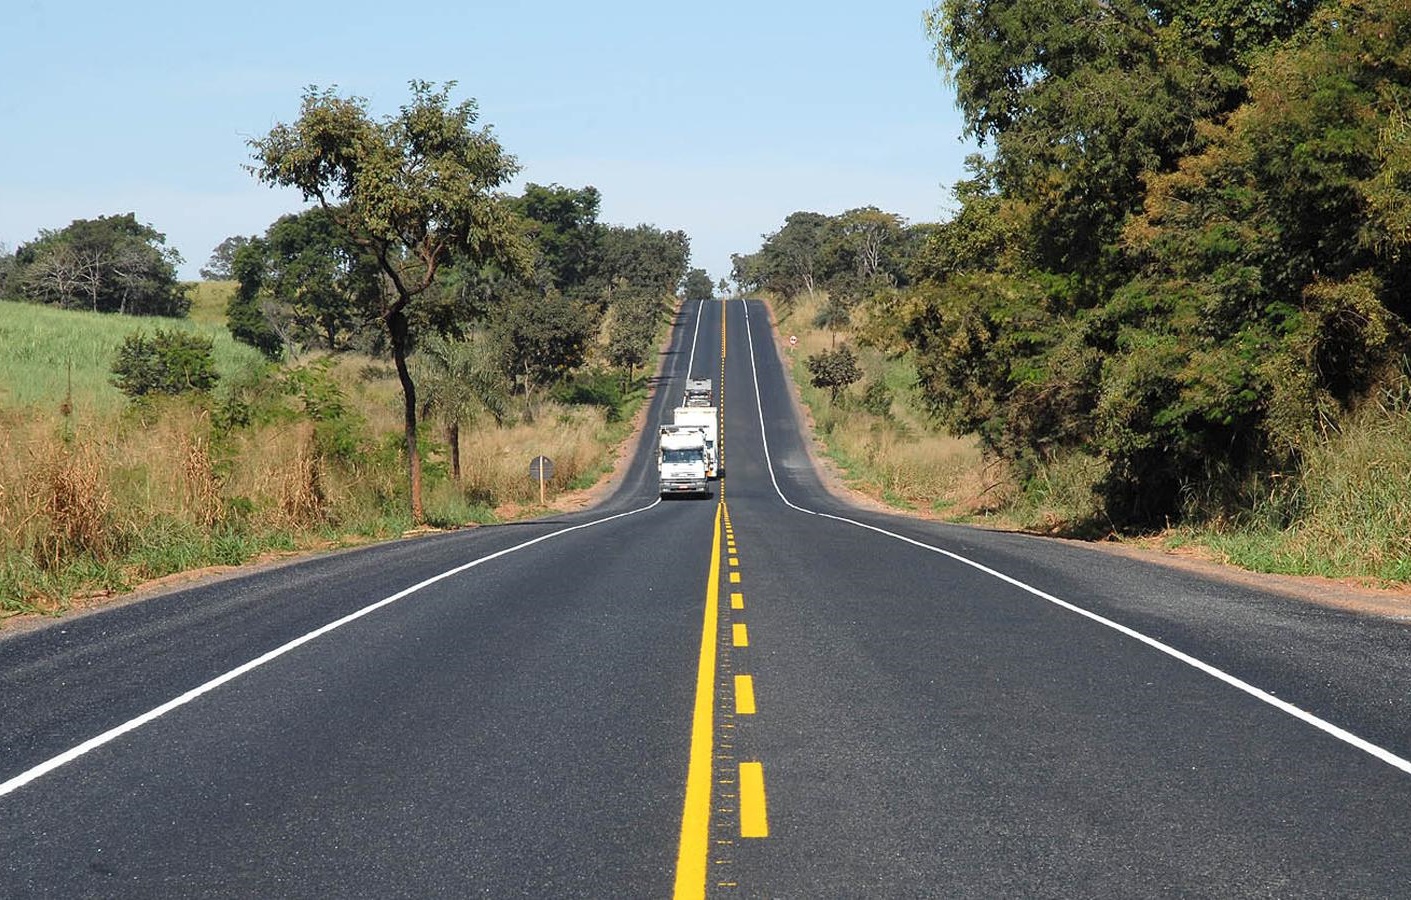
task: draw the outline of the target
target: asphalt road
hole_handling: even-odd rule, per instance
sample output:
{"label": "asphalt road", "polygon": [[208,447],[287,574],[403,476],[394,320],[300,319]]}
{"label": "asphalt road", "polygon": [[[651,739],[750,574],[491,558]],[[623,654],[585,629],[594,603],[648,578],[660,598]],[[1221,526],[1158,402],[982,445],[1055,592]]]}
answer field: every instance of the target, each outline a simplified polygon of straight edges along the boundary
{"label": "asphalt road", "polygon": [[1343,613],[1055,541],[898,518],[850,508],[822,489],[805,450],[763,306],[732,301],[683,308],[647,421],[659,422],[690,375],[715,378],[723,394],[725,477],[712,500],[657,502],[650,442],[639,448],[616,492],[592,511],[348,551],[157,596],[0,640],[0,897],[1135,897],[1410,897],[1411,887],[1411,629],[1406,624]]}

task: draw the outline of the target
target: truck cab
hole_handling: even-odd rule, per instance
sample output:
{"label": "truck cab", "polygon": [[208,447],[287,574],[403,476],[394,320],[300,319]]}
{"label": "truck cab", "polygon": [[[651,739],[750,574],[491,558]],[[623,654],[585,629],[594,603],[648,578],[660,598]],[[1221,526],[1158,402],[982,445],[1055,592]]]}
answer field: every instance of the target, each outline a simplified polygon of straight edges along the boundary
{"label": "truck cab", "polygon": [[658,463],[661,496],[684,494],[709,496],[707,444],[704,429],[671,425],[660,428]]}

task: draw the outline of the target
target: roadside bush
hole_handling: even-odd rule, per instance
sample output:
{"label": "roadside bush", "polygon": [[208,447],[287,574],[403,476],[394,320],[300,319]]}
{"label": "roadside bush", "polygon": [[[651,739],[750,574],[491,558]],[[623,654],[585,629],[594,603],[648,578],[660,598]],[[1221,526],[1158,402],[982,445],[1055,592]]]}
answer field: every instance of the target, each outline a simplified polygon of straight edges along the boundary
{"label": "roadside bush", "polygon": [[822,351],[807,357],[806,364],[813,386],[830,391],[830,400],[836,403],[841,392],[862,377],[862,372],[856,355],[846,343],[834,350]]}

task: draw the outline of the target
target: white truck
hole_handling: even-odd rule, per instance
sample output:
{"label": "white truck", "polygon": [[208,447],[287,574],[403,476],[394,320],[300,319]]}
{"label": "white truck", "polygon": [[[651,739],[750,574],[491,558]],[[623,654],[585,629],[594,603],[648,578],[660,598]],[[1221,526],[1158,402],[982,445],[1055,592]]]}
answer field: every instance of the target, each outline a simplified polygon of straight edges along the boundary
{"label": "white truck", "polygon": [[710,492],[708,485],[706,436],[704,430],[698,427],[674,425],[660,427],[658,463],[661,495],[690,494],[709,496]]}
{"label": "white truck", "polygon": [[707,477],[712,478],[719,477],[718,456],[718,409],[713,406],[683,406],[674,410],[674,424],[678,427],[692,427],[701,429],[705,434],[707,465]]}
{"label": "white truck", "polygon": [[683,401],[683,407],[708,407],[712,406],[713,383],[711,379],[695,379],[687,378]]}

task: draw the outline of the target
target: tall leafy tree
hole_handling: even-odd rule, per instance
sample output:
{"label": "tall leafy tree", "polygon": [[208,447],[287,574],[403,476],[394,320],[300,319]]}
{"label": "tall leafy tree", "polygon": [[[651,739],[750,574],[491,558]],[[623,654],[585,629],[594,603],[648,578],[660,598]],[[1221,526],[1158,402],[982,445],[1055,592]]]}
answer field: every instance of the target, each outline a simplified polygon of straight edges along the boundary
{"label": "tall leafy tree", "polygon": [[611,303],[612,290],[621,285],[630,285],[662,295],[674,294],[687,272],[690,255],[689,239],[683,231],[664,231],[650,225],[643,224],[633,227],[611,226],[603,235],[601,272],[609,289],[605,299]]}
{"label": "tall leafy tree", "polygon": [[624,388],[630,386],[635,370],[646,365],[651,358],[655,339],[658,334],[664,310],[659,295],[649,290],[628,286],[615,294],[612,312],[612,318],[608,333],[607,357],[611,364],[622,369]]}
{"label": "tall leafy tree", "polygon": [[486,128],[477,129],[478,112],[474,100],[451,103],[452,83],[437,88],[425,81],[411,82],[412,100],[395,114],[374,121],[364,99],[339,97],[331,90],[309,89],[304,95],[299,118],[291,124],[279,124],[264,137],[251,142],[255,161],[252,171],[265,184],[295,188],[330,212],[354,242],[375,259],[383,278],[380,313],[402,389],[411,514],[414,521],[423,522],[420,457],[416,437],[417,413],[416,388],[406,361],[413,344],[407,308],[435,284],[438,274],[457,249],[475,259],[504,261],[510,268],[527,269],[530,261],[514,215],[498,190],[518,171],[516,162]]}
{"label": "tall leafy tree", "polygon": [[714,296],[712,282],[704,269],[695,268],[688,271],[681,284],[682,294],[687,301],[699,301],[710,300]]}
{"label": "tall leafy tree", "polygon": [[535,394],[539,387],[562,378],[569,372],[583,364],[595,327],[595,312],[585,304],[552,290],[543,295],[533,288],[525,288],[506,298],[492,324],[492,332],[499,345],[502,372],[520,386],[525,402],[526,414],[532,415]]}
{"label": "tall leafy tree", "polygon": [[349,333],[376,321],[380,309],[382,289],[377,261],[342,228],[336,211],[317,206],[299,213],[283,216],[271,225],[257,246],[262,252],[263,271],[259,275],[261,300],[266,304],[274,304],[282,317],[288,320],[293,339],[304,344],[320,344],[336,352]]}
{"label": "tall leafy tree", "polygon": [[536,257],[536,268],[541,282],[562,292],[581,293],[592,286],[601,264],[601,242],[604,229],[597,220],[601,198],[596,188],[589,186],[577,190],[556,185],[547,186],[529,183],[521,196],[513,200],[514,207],[528,225],[528,232]]}
{"label": "tall leafy tree", "polygon": [[226,313],[227,328],[235,339],[258,349],[269,359],[276,360],[282,357],[287,338],[273,316],[268,313],[262,300],[266,271],[265,248],[262,239],[255,237],[246,240],[233,254],[231,264],[231,275],[237,282],[235,290],[227,304]]}
{"label": "tall leafy tree", "polygon": [[250,241],[249,237],[236,235],[224,239],[214,248],[206,265],[200,269],[199,273],[204,280],[234,280],[234,261],[236,253]]}
{"label": "tall leafy tree", "polygon": [[827,231],[831,221],[830,217],[814,212],[798,211],[789,215],[780,229],[765,235],[760,250],[747,256],[732,255],[732,276],[737,284],[753,289],[770,290],[786,304],[805,291],[811,299],[825,275],[823,258]]}

